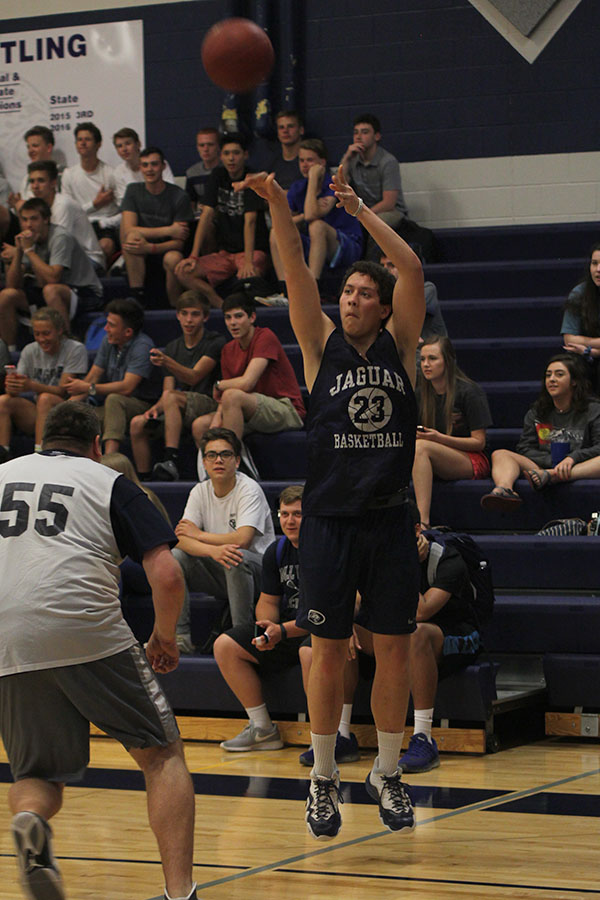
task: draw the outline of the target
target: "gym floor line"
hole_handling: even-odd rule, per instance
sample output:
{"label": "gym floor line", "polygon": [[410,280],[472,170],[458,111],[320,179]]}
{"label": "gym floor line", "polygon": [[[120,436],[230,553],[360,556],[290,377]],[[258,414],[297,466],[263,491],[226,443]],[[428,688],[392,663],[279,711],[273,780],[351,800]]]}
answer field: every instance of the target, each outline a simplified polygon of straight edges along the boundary
{"label": "gym floor line", "polygon": [[[330,854],[345,848],[358,845],[381,837],[392,836],[388,830],[383,830],[348,841],[344,841],[308,852],[251,868],[207,882],[198,884],[198,891],[201,892],[209,888],[272,871],[278,871],[285,867],[286,871],[291,871],[288,867],[296,863]],[[595,775],[600,773],[599,767],[590,770],[550,782],[472,804],[418,821],[417,827],[437,822],[466,813],[490,809],[495,806],[508,803]],[[600,893],[579,888],[579,892],[596,894]],[[158,895],[148,900],[162,900],[162,896]],[[543,888],[539,885],[538,890],[554,890],[554,888]],[[517,885],[507,885],[516,889]],[[308,874],[306,870],[302,870],[303,874]],[[417,881],[422,879],[405,879]],[[403,880],[401,875],[398,880]]]}

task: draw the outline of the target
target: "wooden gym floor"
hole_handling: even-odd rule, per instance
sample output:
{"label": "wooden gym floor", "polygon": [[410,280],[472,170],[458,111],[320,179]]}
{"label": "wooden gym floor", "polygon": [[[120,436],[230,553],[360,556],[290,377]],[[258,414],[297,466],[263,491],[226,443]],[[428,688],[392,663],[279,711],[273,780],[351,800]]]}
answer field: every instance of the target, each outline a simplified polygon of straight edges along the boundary
{"label": "wooden gym floor", "polygon": [[[560,900],[600,897],[600,745],[549,738],[540,742],[487,756],[443,755],[440,768],[405,780],[414,788],[418,825],[413,835],[393,835],[384,830],[363,786],[374,754],[365,752],[360,762],[341,766],[346,785],[342,832],[334,842],[316,842],[307,834],[303,816],[307,773],[297,762],[298,747],[276,752],[225,754],[216,744],[187,742],[186,752],[197,790],[195,869],[199,897],[214,900],[277,900],[287,897],[357,900],[408,897],[418,900]],[[64,808],[54,821],[55,849],[71,900],[162,900],[163,883],[154,840],[147,825],[142,782],[126,752],[110,739],[92,739],[92,762],[83,786],[66,788]],[[0,750],[0,900],[21,899],[9,831],[10,816],[6,804],[9,774]]]}

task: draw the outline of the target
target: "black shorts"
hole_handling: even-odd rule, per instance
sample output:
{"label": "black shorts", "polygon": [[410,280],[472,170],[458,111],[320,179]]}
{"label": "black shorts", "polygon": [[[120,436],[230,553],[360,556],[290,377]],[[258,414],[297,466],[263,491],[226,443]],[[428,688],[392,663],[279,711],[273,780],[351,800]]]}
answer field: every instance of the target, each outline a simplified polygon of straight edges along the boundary
{"label": "black shorts", "polygon": [[360,624],[372,632],[391,635],[412,633],[415,629],[420,579],[415,529],[407,503],[396,506],[366,511],[362,516],[345,517],[305,516],[301,527],[299,547],[300,563],[300,601],[296,623],[316,636],[333,639],[343,639],[351,636],[357,590],[361,595]]}
{"label": "black shorts", "polygon": [[86,663],[19,673],[0,677],[0,729],[14,780],[33,777],[60,783],[82,779],[89,760],[89,722],[93,723],[107,734],[122,743],[126,749],[165,746],[177,740],[179,733],[170,705],[140,646],[135,644],[129,649],[108,657]]}
{"label": "black shorts", "polygon": [[226,634],[254,657],[261,672],[265,673],[281,671],[293,667],[299,663],[299,657],[298,652],[300,647],[310,640],[306,637],[291,638],[278,642],[272,650],[259,650],[251,643],[254,636],[254,626],[238,625],[228,630]]}
{"label": "black shorts", "polygon": [[92,221],[91,223],[97,238],[99,240],[103,238],[107,238],[113,241],[116,250],[120,249],[120,236],[118,227],[114,226],[110,226],[104,227],[100,225],[98,221]]}

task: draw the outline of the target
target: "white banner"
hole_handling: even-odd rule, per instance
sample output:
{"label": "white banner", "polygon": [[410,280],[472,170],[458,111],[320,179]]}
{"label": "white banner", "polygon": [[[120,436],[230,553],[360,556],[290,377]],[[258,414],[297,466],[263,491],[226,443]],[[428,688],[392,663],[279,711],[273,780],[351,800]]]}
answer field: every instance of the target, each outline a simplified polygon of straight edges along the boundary
{"label": "white banner", "polygon": [[91,121],[102,131],[103,143],[99,155],[107,163],[115,165],[119,160],[112,144],[112,134],[124,126],[135,128],[143,144],[145,140],[143,31],[143,21],[138,20],[58,28],[1,35],[0,43],[0,163],[13,190],[18,190],[29,162],[23,135],[33,125],[44,125],[51,128],[55,137],[54,159],[61,165],[71,165],[80,160],[74,145],[74,129],[80,122]]}

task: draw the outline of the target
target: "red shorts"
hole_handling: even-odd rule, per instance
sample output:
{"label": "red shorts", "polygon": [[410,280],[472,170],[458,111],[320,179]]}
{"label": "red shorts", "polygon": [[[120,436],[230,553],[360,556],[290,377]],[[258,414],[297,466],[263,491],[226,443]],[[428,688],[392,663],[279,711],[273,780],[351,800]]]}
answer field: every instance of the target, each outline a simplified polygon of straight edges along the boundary
{"label": "red shorts", "polygon": [[[244,265],[245,257],[244,253],[232,253],[222,250],[215,253],[203,255],[197,260],[194,272],[202,276],[213,287],[234,276],[238,276]],[[268,256],[264,251],[254,250],[253,255],[253,264],[258,276],[263,276],[267,270],[268,262]]]}
{"label": "red shorts", "polygon": [[489,459],[484,452],[475,452],[473,453],[469,452],[468,455],[473,467],[473,479],[480,479],[487,478],[490,473],[490,464]]}

